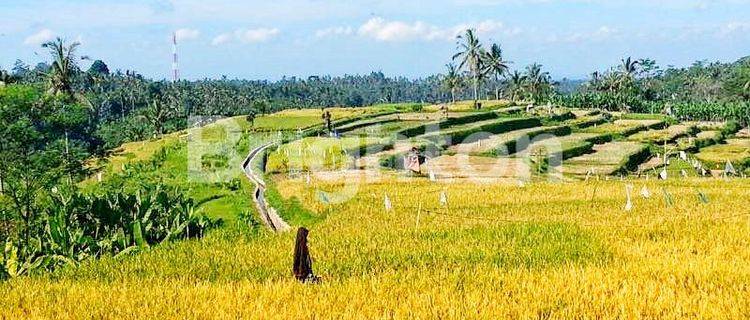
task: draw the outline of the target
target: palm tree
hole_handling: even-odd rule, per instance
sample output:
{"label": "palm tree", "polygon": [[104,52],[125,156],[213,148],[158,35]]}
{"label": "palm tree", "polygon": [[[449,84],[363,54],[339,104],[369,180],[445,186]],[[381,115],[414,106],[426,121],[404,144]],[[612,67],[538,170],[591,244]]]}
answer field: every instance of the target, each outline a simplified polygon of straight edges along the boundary
{"label": "palm tree", "polygon": [[[503,76],[507,73],[509,67],[508,66],[509,62],[503,60],[502,54],[502,50],[499,44],[493,44],[488,52],[485,53],[484,58],[484,66],[487,73],[493,75],[496,82],[499,82],[499,78]],[[499,95],[500,87],[498,83],[495,89],[496,99],[499,100]]]}
{"label": "palm tree", "polygon": [[627,77],[631,77],[634,76],[637,71],[638,67],[641,63],[641,61],[639,60],[634,60],[630,57],[625,58],[627,59],[622,59],[621,61],[620,70],[623,75]]}
{"label": "palm tree", "polygon": [[75,52],[80,43],[76,42],[66,44],[64,40],[58,37],[53,41],[44,43],[42,47],[49,49],[51,56],[52,54],[53,61],[48,74],[48,78],[50,86],[50,94],[56,94],[61,93],[73,97],[73,91],[72,84],[75,72],[77,71],[77,66],[75,62]]}
{"label": "palm tree", "polygon": [[625,59],[621,59],[621,64],[619,68],[620,77],[619,86],[622,87],[626,87],[633,82],[635,77],[639,70],[638,70],[643,61],[639,60],[633,60],[630,56]]}
{"label": "palm tree", "polygon": [[475,108],[477,107],[479,82],[482,71],[482,58],[484,54],[484,51],[473,29],[467,29],[465,34],[457,36],[458,51],[452,58],[453,60],[460,59],[460,62],[458,66],[459,69],[467,68],[472,77],[474,104]]}
{"label": "palm tree", "polygon": [[451,95],[451,100],[454,105],[455,103],[455,92],[462,87],[463,83],[462,78],[458,70],[454,64],[447,64],[448,71],[442,80],[443,85],[446,89],[450,91]]}
{"label": "palm tree", "polygon": [[511,96],[511,100],[516,101],[518,97],[523,95],[524,88],[526,83],[526,76],[515,70],[508,78],[508,88],[510,92]]}
{"label": "palm tree", "polygon": [[526,72],[527,84],[529,88],[529,91],[535,101],[544,93],[550,84],[549,73],[541,71],[542,65],[535,63],[526,67]]}

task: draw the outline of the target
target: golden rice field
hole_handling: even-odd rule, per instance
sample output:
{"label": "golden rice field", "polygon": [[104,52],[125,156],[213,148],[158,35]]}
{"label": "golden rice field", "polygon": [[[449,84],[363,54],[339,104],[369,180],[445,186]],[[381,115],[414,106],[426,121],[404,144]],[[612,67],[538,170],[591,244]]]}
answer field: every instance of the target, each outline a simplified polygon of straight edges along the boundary
{"label": "golden rice field", "polygon": [[[322,318],[388,319],[598,318],[748,318],[750,314],[750,213],[747,203],[750,198],[750,180],[692,179],[661,181],[589,181],[560,184],[494,185],[387,179],[380,182],[353,185],[354,197],[340,204],[328,205],[320,202],[319,191],[346,191],[342,184],[277,178],[279,193],[310,210],[310,247],[316,273],[324,278],[320,285],[302,285],[290,276],[294,234],[251,233],[241,228],[220,228],[203,239],[164,244],[139,254],[118,259],[106,258],[46,275],[13,279],[0,285],[0,319],[90,318],[145,319],[187,318],[315,319]],[[633,184],[633,211],[624,212],[626,184]],[[643,186],[649,187],[651,198],[645,199],[638,195]],[[384,195],[392,201],[392,211],[384,210]],[[446,192],[447,208],[439,204],[440,193]],[[699,202],[698,191],[708,196],[709,203]]]}

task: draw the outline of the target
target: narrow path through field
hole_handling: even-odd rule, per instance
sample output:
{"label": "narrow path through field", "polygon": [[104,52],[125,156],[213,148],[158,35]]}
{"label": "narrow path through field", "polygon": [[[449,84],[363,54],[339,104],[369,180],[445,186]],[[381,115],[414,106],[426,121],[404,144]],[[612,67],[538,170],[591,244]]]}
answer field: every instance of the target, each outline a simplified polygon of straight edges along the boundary
{"label": "narrow path through field", "polygon": [[266,186],[263,180],[253,169],[251,164],[259,154],[260,154],[273,143],[266,143],[250,151],[250,152],[242,165],[242,170],[244,171],[247,178],[257,186],[253,194],[253,200],[255,203],[261,218],[266,226],[275,232],[284,232],[290,230],[291,228],[277,213],[275,209],[267,204],[264,197]]}

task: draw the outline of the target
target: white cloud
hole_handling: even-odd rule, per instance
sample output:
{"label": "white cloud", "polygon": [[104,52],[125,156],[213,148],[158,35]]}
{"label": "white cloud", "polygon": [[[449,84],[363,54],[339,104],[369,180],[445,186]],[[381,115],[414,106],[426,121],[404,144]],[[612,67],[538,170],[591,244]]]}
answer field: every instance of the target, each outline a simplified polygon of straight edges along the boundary
{"label": "white cloud", "polygon": [[734,21],[728,23],[721,27],[720,32],[719,30],[719,35],[724,37],[733,35],[739,33],[745,33],[750,32],[750,22],[742,22]]}
{"label": "white cloud", "polygon": [[491,20],[487,20],[476,23],[464,23],[449,27],[441,27],[433,25],[420,21],[411,22],[397,21],[388,21],[380,17],[376,17],[369,20],[359,27],[357,33],[361,36],[372,38],[379,41],[409,41],[420,40],[424,41],[443,40],[443,41],[454,40],[456,36],[468,29],[472,28],[476,30],[478,35],[494,35],[501,34],[507,36],[514,36],[521,32],[521,28],[506,28],[502,22]]}
{"label": "white cloud", "polygon": [[258,28],[256,29],[238,29],[231,33],[227,33],[221,34],[213,38],[212,45],[219,45],[235,41],[238,41],[244,43],[253,43],[264,42],[276,36],[280,33],[280,30],[276,28]]}
{"label": "white cloud", "polygon": [[334,27],[317,30],[315,34],[316,37],[321,38],[332,36],[346,35],[350,35],[354,33],[354,31],[352,27],[346,26],[348,27]]}
{"label": "white cloud", "polygon": [[217,46],[215,45],[219,45],[230,42],[232,37],[231,34],[220,34],[212,39],[212,45]]}
{"label": "white cloud", "polygon": [[279,29],[275,28],[260,28],[258,29],[241,29],[235,31],[235,37],[239,40],[246,43],[264,42],[274,37],[280,33]]}
{"label": "white cloud", "polygon": [[37,46],[49,41],[53,40],[55,36],[54,32],[49,29],[43,29],[35,33],[26,37],[23,43],[26,45],[30,45]]}
{"label": "white cloud", "polygon": [[182,28],[175,31],[175,34],[178,41],[189,40],[197,39],[200,35],[200,31],[196,29],[184,28]]}
{"label": "white cloud", "polygon": [[617,29],[607,26],[602,26],[597,29],[593,31],[583,32],[576,32],[567,36],[561,37],[554,35],[547,39],[551,42],[556,42],[560,41],[565,42],[577,43],[589,41],[603,41],[608,40],[618,35],[620,33]]}
{"label": "white cloud", "polygon": [[397,41],[426,40],[433,40],[445,37],[444,30],[432,25],[419,21],[410,23],[399,21],[387,21],[381,17],[376,17],[369,20],[359,27],[358,34],[362,36],[373,38],[379,41]]}

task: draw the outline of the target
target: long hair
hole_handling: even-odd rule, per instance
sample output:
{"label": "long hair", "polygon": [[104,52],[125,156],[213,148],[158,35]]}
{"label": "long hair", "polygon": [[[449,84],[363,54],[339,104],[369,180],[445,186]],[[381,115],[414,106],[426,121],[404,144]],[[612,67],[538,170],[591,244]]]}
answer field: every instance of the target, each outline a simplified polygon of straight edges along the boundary
{"label": "long hair", "polygon": [[301,226],[298,230],[296,238],[294,256],[293,272],[295,277],[300,281],[304,281],[313,275],[312,265],[307,242],[307,237],[309,230]]}

